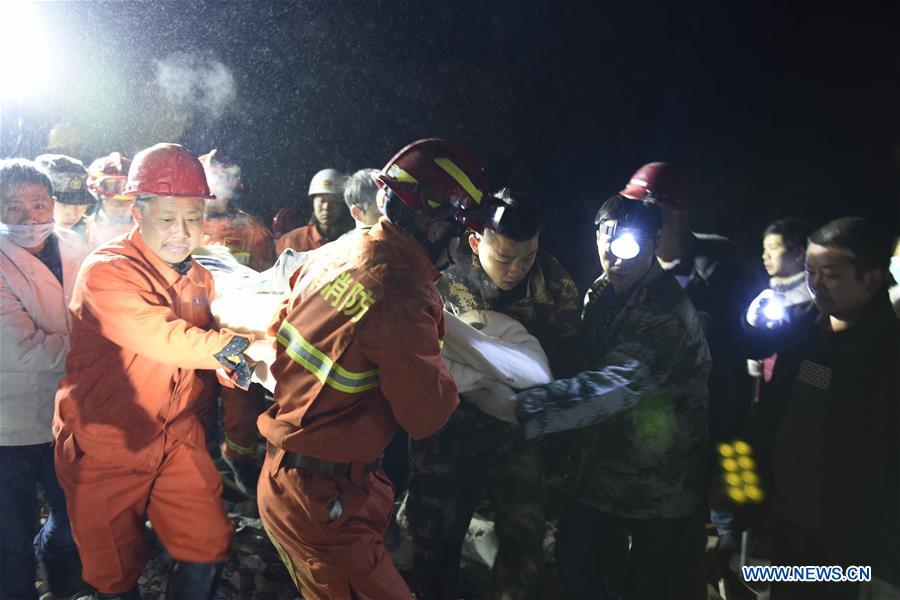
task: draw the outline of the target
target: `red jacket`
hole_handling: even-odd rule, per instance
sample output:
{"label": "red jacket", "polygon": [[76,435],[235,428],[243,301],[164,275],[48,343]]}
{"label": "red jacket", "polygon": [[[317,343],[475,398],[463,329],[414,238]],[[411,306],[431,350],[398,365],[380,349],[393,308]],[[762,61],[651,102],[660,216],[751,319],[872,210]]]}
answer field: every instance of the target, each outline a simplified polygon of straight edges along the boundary
{"label": "red jacket", "polygon": [[273,265],[276,259],[274,242],[272,234],[258,219],[243,211],[239,210],[233,212],[206,218],[204,223],[202,245],[224,245],[238,262],[259,271],[267,269]]}
{"label": "red jacket", "polygon": [[315,223],[297,228],[283,235],[276,240],[276,249],[279,256],[285,249],[290,248],[299,252],[304,252],[316,249],[327,243],[327,241],[320,233]]}
{"label": "red jacket", "polygon": [[261,434],[276,446],[325,461],[340,462],[376,460],[394,434],[398,423],[417,440],[432,434],[440,428],[458,404],[457,389],[439,353],[444,331],[442,303],[434,284],[440,274],[417,243],[383,219],[369,233],[326,246],[296,272],[291,296],[273,321],[270,333],[278,337],[277,357],[271,369],[278,382],[275,392],[276,404],[257,420]]}

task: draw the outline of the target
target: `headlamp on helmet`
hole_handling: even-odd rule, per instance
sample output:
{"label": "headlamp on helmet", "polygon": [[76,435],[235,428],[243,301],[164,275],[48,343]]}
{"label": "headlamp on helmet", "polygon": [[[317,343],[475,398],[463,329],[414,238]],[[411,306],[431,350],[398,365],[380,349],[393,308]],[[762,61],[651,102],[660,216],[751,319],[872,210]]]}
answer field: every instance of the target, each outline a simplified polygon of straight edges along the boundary
{"label": "headlamp on helmet", "polygon": [[662,224],[662,214],[660,208],[650,198],[636,201],[620,195],[616,195],[607,200],[597,213],[594,222],[599,234],[605,235],[608,240],[610,252],[619,259],[630,260],[638,256],[645,247],[653,248]]}
{"label": "headlamp on helmet", "polygon": [[598,231],[607,237],[611,253],[621,260],[629,260],[635,258],[640,252],[643,245],[651,242],[650,233],[625,220],[605,220],[595,223],[598,227]]}
{"label": "headlamp on helmet", "polygon": [[607,221],[600,226],[599,231],[605,235],[609,240],[610,251],[618,258],[625,260],[629,260],[634,258],[639,254],[641,249],[640,232],[626,227],[621,227],[618,222],[612,221]]}

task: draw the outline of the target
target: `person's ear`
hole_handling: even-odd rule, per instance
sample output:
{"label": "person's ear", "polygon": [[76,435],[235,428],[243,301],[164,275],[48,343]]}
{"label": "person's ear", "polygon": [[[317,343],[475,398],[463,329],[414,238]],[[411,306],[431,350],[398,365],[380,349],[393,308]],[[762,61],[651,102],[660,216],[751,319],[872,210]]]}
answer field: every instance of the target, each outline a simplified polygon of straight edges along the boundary
{"label": "person's ear", "polygon": [[134,221],[139,225],[141,224],[142,216],[137,202],[134,202],[131,207],[132,216]]}
{"label": "person's ear", "polygon": [[878,269],[872,269],[863,274],[862,282],[867,292],[873,294],[878,293],[884,285],[885,278],[884,276],[884,272]]}
{"label": "person's ear", "polygon": [[360,221],[364,216],[362,212],[359,207],[355,205],[351,205],[349,210],[352,218],[356,221]]}
{"label": "person's ear", "polygon": [[482,238],[480,234],[474,233],[468,236],[468,241],[470,248],[475,255],[479,255],[479,249]]}

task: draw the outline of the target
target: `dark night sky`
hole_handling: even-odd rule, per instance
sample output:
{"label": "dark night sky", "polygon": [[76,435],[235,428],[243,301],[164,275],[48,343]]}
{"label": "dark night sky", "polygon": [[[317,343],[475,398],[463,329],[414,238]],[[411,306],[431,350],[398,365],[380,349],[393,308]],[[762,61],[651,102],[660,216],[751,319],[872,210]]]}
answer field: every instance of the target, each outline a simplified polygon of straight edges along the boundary
{"label": "dark night sky", "polygon": [[[42,150],[51,123],[71,119],[86,131],[85,161],[117,148],[130,153],[158,141],[179,141],[198,153],[220,146],[243,166],[249,190],[245,208],[267,218],[281,205],[303,200],[309,177],[320,168],[380,167],[398,148],[417,137],[443,137],[466,146],[484,163],[495,186],[509,185],[546,201],[552,221],[547,242],[579,276],[595,269],[590,220],[600,203],[619,188],[638,165],[654,159],[679,163],[693,183],[693,218],[698,228],[730,235],[755,254],[761,227],[778,216],[803,215],[817,223],[844,214],[878,217],[897,230],[900,189],[900,51],[896,2],[830,4],[808,1],[569,2],[328,0],[295,2],[60,2],[40,4],[40,14],[51,35],[58,67],[51,94],[2,107],[2,156],[15,153],[18,117],[25,124],[18,153],[32,157]],[[176,53],[222,62],[234,75],[236,95],[219,118],[196,106],[172,105],[156,81],[157,62]]]}

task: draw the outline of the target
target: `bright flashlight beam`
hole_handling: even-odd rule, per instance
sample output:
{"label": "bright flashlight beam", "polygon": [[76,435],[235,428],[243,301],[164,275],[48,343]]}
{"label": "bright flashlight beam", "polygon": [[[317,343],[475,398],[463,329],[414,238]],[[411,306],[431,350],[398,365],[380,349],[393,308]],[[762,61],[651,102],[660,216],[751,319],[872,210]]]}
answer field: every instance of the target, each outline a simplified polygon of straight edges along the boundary
{"label": "bright flashlight beam", "polygon": [[771,322],[779,322],[784,318],[785,310],[784,304],[777,298],[773,297],[768,300],[763,308],[763,313],[767,320]]}
{"label": "bright flashlight beam", "polygon": [[0,97],[20,100],[31,96],[42,89],[46,84],[48,79],[49,55],[46,37],[40,25],[34,2],[26,0],[0,0],[0,68]]}

